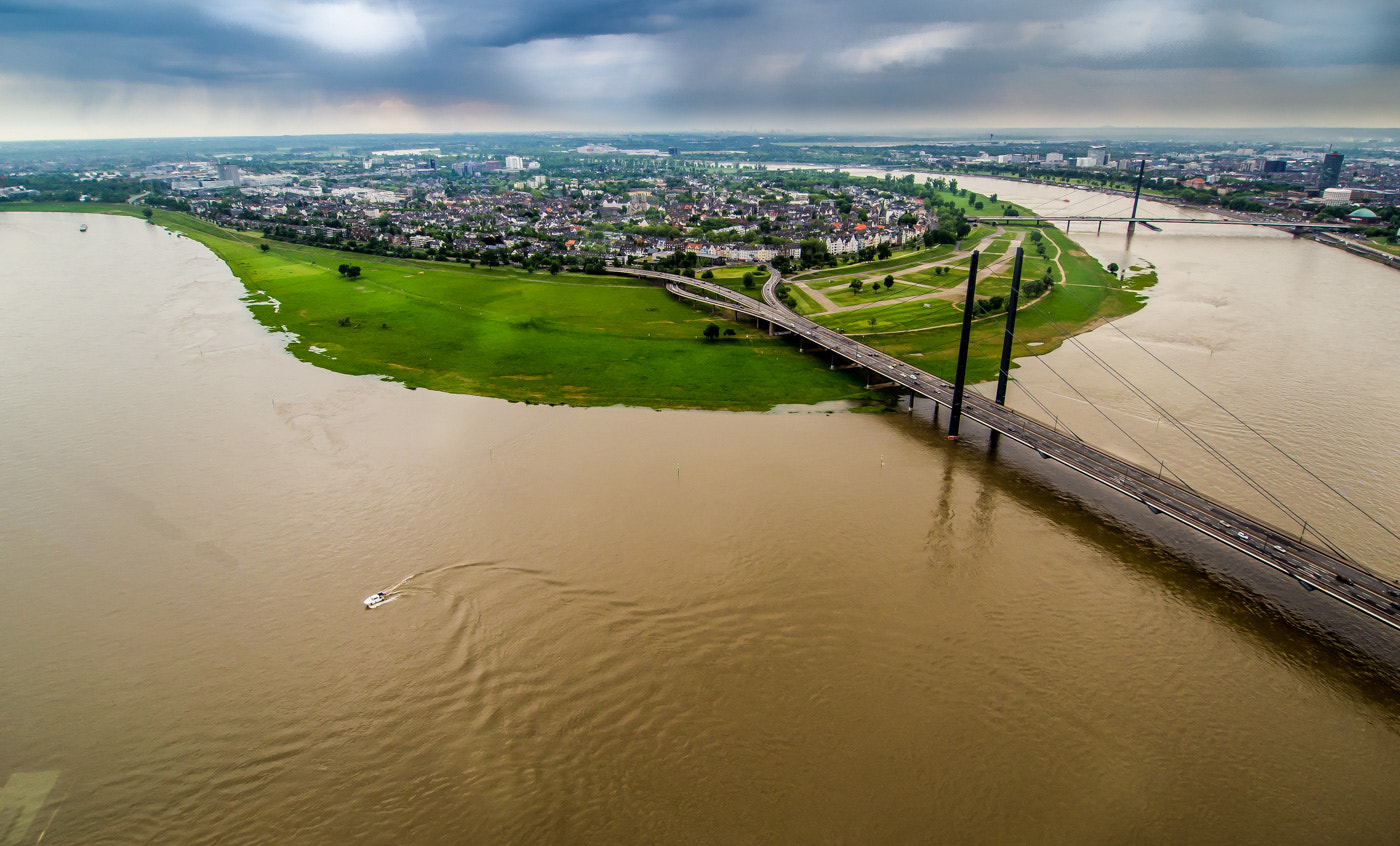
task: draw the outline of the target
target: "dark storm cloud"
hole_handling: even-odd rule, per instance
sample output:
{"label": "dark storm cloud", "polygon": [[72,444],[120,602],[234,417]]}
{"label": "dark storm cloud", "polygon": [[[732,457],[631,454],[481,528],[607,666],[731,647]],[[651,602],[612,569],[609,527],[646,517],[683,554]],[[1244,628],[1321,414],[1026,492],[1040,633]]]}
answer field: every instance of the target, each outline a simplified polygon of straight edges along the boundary
{"label": "dark storm cloud", "polygon": [[[23,80],[236,91],[276,107],[299,98],[332,102],[392,100],[427,111],[466,100],[552,116],[562,125],[588,117],[597,123],[625,115],[633,124],[676,125],[731,120],[759,112],[833,125],[876,119],[907,123],[928,112],[994,114],[1000,105],[1011,121],[1039,96],[1060,101],[1067,122],[1113,120],[1118,105],[1183,102],[1181,86],[1198,86],[1205,101],[1228,99],[1211,75],[1247,86],[1299,86],[1294,111],[1308,109],[1315,79],[1385,88],[1400,81],[1400,16],[1391,0],[1338,0],[1324,4],[1299,0],[1068,0],[1054,4],[1016,0],[992,4],[918,0],[882,0],[854,5],[844,0],[632,0],[484,2],[437,0],[150,0],[134,3],[87,0],[0,0],[0,97]],[[1143,86],[1133,99],[1123,92],[1126,79]],[[1241,99],[1258,99],[1254,89],[1241,90]],[[1373,96],[1394,99],[1390,91],[1373,90]]]}

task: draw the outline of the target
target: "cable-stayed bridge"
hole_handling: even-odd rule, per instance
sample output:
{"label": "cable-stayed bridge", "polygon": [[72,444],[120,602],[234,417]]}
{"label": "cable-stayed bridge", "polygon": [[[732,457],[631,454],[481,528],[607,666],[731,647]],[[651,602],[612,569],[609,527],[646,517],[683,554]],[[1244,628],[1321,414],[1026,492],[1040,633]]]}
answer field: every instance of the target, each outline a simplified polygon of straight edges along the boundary
{"label": "cable-stayed bridge", "polygon": [[[748,316],[773,333],[786,336],[803,350],[827,350],[833,368],[864,370],[868,387],[897,389],[935,402],[935,420],[940,406],[949,406],[949,437],[956,437],[961,416],[1034,450],[1042,459],[1056,462],[1141,504],[1150,514],[1171,519],[1237,551],[1309,591],[1319,591],[1368,618],[1400,631],[1400,586],[1365,569],[1315,530],[1311,539],[1305,522],[1301,534],[1283,530],[1163,476],[1162,468],[1155,471],[1118,458],[1074,436],[1006,407],[1003,402],[1009,355],[1009,341],[1003,360],[997,401],[964,392],[962,384],[952,383],[791,311],[777,297],[782,275],[772,269],[758,301],[714,282],[640,268],[609,268],[609,272],[650,279],[685,301]],[[975,252],[966,299],[971,307],[976,271]],[[971,320],[964,308],[964,351]],[[1015,312],[1014,287],[1019,281],[1019,261],[1008,315]]]}
{"label": "cable-stayed bridge", "polygon": [[1098,224],[1100,229],[1104,223],[1141,224],[1157,230],[1164,224],[1194,224],[1265,227],[1281,229],[1296,233],[1308,231],[1347,230],[1353,228],[1351,223],[1319,223],[1304,221],[1238,218],[1172,218],[1111,215],[1103,216],[1081,215],[1026,215],[1022,216],[970,216],[966,218],[970,224],[983,223],[998,225],[1014,225],[1037,226],[1047,223],[1063,223],[1067,233],[1072,223]]}

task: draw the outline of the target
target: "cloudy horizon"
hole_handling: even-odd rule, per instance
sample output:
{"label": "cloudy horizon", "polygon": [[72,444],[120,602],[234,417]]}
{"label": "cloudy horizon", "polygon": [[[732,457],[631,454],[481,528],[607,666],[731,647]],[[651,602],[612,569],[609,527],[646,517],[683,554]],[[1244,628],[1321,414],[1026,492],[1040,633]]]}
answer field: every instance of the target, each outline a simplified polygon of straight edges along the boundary
{"label": "cloudy horizon", "polygon": [[599,0],[587,4],[526,0],[510,6],[442,0],[151,0],[137,5],[88,0],[0,0],[0,110],[0,140],[331,133],[568,131],[579,132],[702,131],[890,132],[981,127],[1233,127],[1300,126],[1394,127],[1394,93],[1400,80],[1400,12],[1383,0],[1340,0],[1325,5],[1297,0],[1185,0],[1041,3],[1013,0],[988,8],[965,4],[884,0],[855,7],[826,0],[775,0],[765,5],[722,0]]}

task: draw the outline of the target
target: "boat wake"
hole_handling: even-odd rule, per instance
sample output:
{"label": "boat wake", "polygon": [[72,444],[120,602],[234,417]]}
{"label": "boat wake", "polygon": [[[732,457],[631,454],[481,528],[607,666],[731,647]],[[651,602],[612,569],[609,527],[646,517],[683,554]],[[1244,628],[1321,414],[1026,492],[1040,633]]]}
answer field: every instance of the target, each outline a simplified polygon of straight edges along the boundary
{"label": "boat wake", "polygon": [[441,589],[433,584],[431,578],[462,569],[495,565],[497,561],[481,561],[477,562],[463,562],[410,574],[389,587],[365,598],[364,603],[366,609],[373,609],[413,593],[423,593],[440,595],[445,593],[452,596],[457,595]]}

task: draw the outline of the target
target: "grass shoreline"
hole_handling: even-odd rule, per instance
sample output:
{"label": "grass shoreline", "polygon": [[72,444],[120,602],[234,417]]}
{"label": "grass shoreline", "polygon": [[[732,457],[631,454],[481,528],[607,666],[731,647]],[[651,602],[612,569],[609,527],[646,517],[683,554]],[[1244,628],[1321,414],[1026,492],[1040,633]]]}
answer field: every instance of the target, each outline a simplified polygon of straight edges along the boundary
{"label": "grass shoreline", "polygon": [[[270,331],[288,333],[287,350],[302,361],[341,373],[378,376],[407,386],[495,397],[512,401],[588,406],[615,405],[764,412],[778,405],[808,405],[834,400],[879,403],[883,395],[867,390],[852,371],[830,371],[781,340],[674,300],[660,288],[616,276],[550,275],[511,268],[471,268],[460,264],[389,258],[265,240],[257,233],[225,229],[186,214],[156,209],[151,221],[200,242],[217,255],[246,288],[244,301],[255,319]],[[879,342],[892,355],[915,355],[925,370],[950,377],[956,353],[957,330],[913,332],[914,342]],[[1099,308],[1107,297],[1099,296],[1088,309],[1058,308],[1075,333],[1141,307],[1141,297]],[[975,329],[969,379],[994,377],[1000,346],[1000,325]],[[0,211],[50,211],[144,217],[144,208],[126,205],[11,203]],[[1025,342],[1042,341],[1034,355],[1053,350],[1044,326],[1020,316],[1017,335]],[[703,327],[712,322],[736,335],[713,343],[702,339]],[[337,273],[340,264],[360,265],[362,274],[352,281]],[[1063,256],[1077,245],[1050,229]],[[1100,275],[1109,276],[1094,259],[1087,260]]]}

